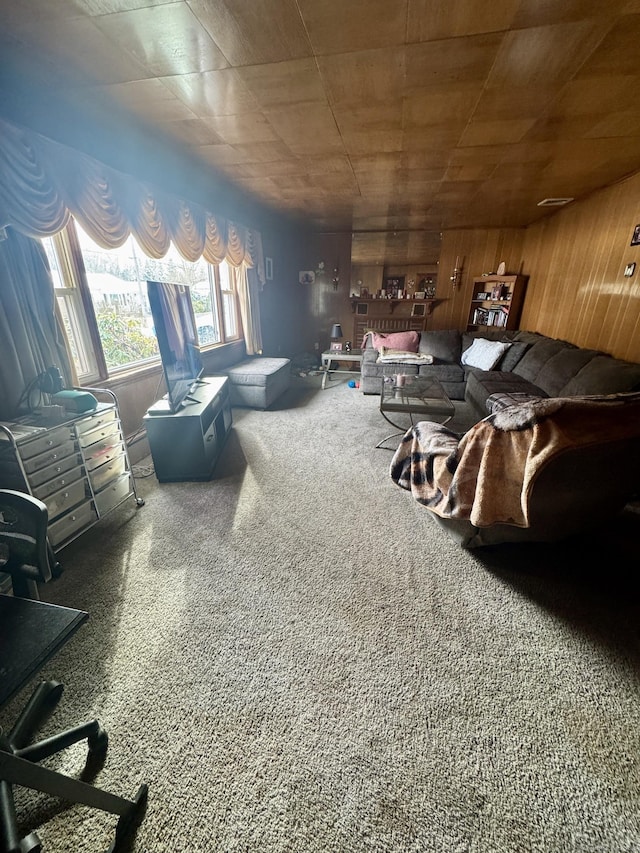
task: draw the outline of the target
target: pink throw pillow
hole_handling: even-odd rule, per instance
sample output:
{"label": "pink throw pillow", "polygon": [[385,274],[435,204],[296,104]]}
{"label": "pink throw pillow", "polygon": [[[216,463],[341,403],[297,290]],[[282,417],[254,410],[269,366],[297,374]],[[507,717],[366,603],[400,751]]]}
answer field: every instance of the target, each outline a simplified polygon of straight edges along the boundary
{"label": "pink throw pillow", "polygon": [[408,331],[384,333],[371,332],[372,346],[379,351],[383,346],[387,348],[409,352],[418,352],[419,342],[419,333],[416,331]]}

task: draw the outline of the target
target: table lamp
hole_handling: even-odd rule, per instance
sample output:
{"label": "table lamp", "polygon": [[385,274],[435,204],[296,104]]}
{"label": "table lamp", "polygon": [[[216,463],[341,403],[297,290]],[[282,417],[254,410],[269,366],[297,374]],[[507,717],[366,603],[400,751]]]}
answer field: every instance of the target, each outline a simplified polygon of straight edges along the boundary
{"label": "table lamp", "polygon": [[337,339],[341,339],[343,337],[343,333],[340,324],[333,324],[331,329],[330,336],[332,341]]}

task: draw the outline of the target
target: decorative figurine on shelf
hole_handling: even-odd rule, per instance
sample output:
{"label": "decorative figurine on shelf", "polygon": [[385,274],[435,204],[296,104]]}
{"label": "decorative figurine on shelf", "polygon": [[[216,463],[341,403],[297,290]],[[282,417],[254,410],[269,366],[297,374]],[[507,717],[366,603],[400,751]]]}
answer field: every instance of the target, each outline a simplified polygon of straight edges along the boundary
{"label": "decorative figurine on shelf", "polygon": [[352,346],[352,345],[351,341],[346,341],[344,345],[345,352],[351,352]]}

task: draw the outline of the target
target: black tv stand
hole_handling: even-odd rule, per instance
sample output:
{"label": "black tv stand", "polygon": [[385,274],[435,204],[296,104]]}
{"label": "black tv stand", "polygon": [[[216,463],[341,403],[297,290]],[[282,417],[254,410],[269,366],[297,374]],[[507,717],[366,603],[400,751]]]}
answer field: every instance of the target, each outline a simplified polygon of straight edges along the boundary
{"label": "black tv stand", "polygon": [[232,417],[227,377],[203,377],[198,390],[198,398],[189,397],[190,403],[176,412],[161,411],[163,401],[158,401],[148,410],[143,419],[145,425],[157,479],[161,482],[202,481],[211,479],[215,465],[221,453],[232,425]]}

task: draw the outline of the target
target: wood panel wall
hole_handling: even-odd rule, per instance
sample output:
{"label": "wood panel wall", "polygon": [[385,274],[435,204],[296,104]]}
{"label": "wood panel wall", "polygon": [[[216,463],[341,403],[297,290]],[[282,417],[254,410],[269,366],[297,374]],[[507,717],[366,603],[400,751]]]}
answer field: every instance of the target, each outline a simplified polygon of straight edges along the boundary
{"label": "wood panel wall", "polygon": [[[316,275],[314,283],[309,285],[295,284],[304,301],[305,312],[297,318],[297,323],[301,331],[302,341],[301,351],[318,354],[329,346],[331,325],[338,322],[342,327],[345,339],[350,339],[353,320],[353,315],[349,299],[352,288],[351,259],[351,235],[347,233],[333,235],[321,234],[314,235],[303,248],[303,259],[299,270],[318,271],[320,261],[324,263],[324,272]],[[335,287],[333,281],[333,269],[337,269],[338,282]]]}
{"label": "wood panel wall", "polygon": [[[467,230],[445,231],[442,235],[442,245],[438,270],[436,296],[438,303],[429,322],[429,329],[466,329],[469,304],[474,277],[487,273],[496,272],[498,265],[504,260],[508,274],[523,272],[524,260],[523,249],[525,234],[524,229],[465,229]],[[457,261],[462,270],[458,286],[454,288],[450,279]]]}
{"label": "wood panel wall", "polygon": [[[596,193],[584,201],[572,204],[551,217],[526,229],[524,248],[524,271],[530,279],[520,326],[554,337],[566,339],[580,346],[602,350],[618,358],[640,362],[640,246],[629,245],[635,226],[640,224],[640,172],[625,181]],[[625,265],[634,262],[638,265],[634,276],[624,277]]]}
{"label": "wood panel wall", "polygon": [[[519,327],[569,341],[577,345],[601,350],[619,358],[640,362],[640,246],[630,246],[633,230],[640,222],[640,172],[624,181],[594,194],[583,201],[574,203],[526,229],[475,229],[443,232],[436,294],[440,301],[430,320],[429,328],[464,328],[473,277],[496,271],[498,264],[504,260],[508,273],[524,273],[530,277]],[[458,257],[463,267],[459,286],[455,290],[449,280]],[[625,266],[635,262],[638,268],[632,277],[624,277]]]}

